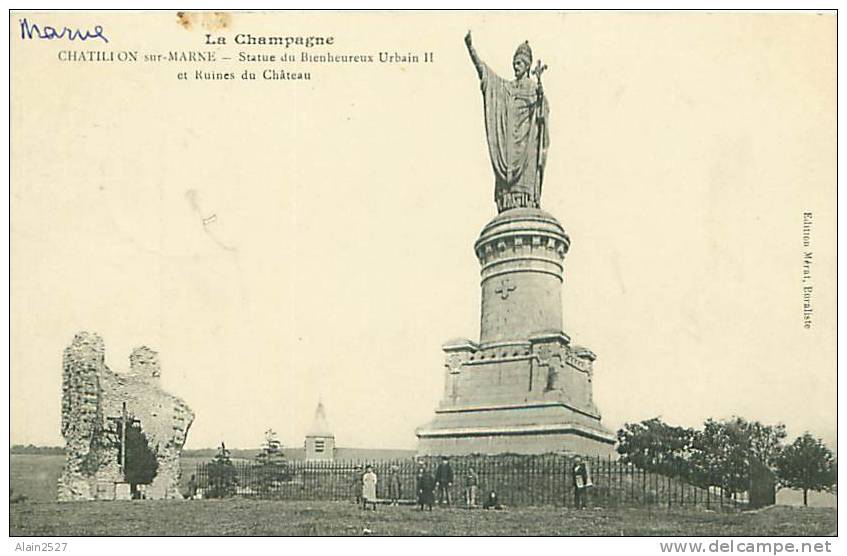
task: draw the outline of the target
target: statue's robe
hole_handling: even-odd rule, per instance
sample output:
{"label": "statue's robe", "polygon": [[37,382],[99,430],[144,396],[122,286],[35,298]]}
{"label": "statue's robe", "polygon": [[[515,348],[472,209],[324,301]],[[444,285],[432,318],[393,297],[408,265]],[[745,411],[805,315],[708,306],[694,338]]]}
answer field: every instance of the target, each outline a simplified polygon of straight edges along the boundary
{"label": "statue's robe", "polygon": [[484,102],[485,123],[490,159],[495,175],[495,198],[499,211],[522,206],[539,207],[541,184],[549,139],[547,128],[548,104],[544,96],[539,104],[536,81],[528,78],[514,81],[505,80],[482,62],[481,88]]}

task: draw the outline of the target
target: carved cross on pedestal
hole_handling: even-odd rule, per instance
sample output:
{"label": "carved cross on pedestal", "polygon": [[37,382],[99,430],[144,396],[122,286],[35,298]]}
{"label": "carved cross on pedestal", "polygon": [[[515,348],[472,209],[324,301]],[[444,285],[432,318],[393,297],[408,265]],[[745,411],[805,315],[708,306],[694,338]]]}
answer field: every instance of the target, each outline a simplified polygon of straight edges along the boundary
{"label": "carved cross on pedestal", "polygon": [[108,417],[107,419],[117,425],[117,433],[120,434],[121,459],[120,464],[121,471],[124,476],[124,481],[126,478],[126,432],[128,427],[140,422],[140,420],[130,417],[127,412],[127,406],[126,402],[123,402],[121,416],[119,417]]}
{"label": "carved cross on pedestal", "polygon": [[495,289],[495,293],[500,294],[502,299],[507,299],[510,292],[515,290],[516,286],[512,285],[511,281],[508,279],[503,279],[500,285]]}

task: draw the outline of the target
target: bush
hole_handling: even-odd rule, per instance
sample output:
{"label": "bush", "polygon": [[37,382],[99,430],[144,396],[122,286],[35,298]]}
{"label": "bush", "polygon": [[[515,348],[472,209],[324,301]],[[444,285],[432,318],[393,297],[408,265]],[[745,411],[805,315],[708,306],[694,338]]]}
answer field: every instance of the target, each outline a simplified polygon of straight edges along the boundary
{"label": "bush", "polygon": [[204,492],[204,497],[209,498],[222,498],[234,495],[238,486],[237,471],[230,458],[229,451],[225,448],[225,444],[222,442],[217,454],[207,467],[208,483]]}
{"label": "bush", "polygon": [[282,483],[290,481],[292,477],[292,472],[283,452],[281,443],[273,429],[265,431],[265,442],[260,452],[256,457],[256,461],[251,473],[252,489],[259,493],[266,494],[278,488]]}

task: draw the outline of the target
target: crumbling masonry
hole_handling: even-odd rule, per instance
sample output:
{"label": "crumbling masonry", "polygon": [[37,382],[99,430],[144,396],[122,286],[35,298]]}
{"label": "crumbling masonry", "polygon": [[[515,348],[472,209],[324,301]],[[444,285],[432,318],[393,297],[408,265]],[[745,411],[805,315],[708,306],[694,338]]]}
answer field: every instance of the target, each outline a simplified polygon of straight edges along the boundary
{"label": "crumbling masonry", "polygon": [[119,459],[121,437],[116,419],[121,417],[124,402],[128,416],[138,421],[150,449],[155,453],[158,464],[157,473],[151,484],[144,487],[146,499],[182,498],[179,488],[180,476],[179,460],[194,414],[184,401],[163,391],[159,384],[160,366],[157,352],[145,347],[136,348],[130,356],[130,369],[128,373],[114,373],[105,365],[103,340],[96,334],[79,332],[64,352],[63,367],[62,432],[66,442],[66,463],[58,484],[59,501],[109,499],[116,498],[116,486],[124,481]]}

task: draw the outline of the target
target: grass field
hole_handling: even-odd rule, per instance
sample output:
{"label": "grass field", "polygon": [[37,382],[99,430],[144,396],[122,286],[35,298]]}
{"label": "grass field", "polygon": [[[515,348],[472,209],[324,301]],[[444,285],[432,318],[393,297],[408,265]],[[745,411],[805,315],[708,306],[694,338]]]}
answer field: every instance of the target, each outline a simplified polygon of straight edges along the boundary
{"label": "grass field", "polygon": [[[55,502],[57,498],[57,481],[62,471],[65,460],[65,455],[32,455],[12,454],[10,458],[10,485],[15,495],[26,496],[27,500],[33,502]],[[199,463],[206,463],[210,459],[203,457],[182,457],[180,463],[182,470],[182,481],[184,489],[191,474]]]}
{"label": "grass field", "polygon": [[[611,508],[582,511],[558,508],[513,508],[500,512],[469,511],[458,509],[442,509],[421,513],[409,507],[392,508],[380,506],[377,512],[364,512],[351,504],[327,502],[268,501],[239,499],[217,500],[56,503],[56,481],[61,472],[64,456],[12,455],[10,469],[11,486],[15,494],[28,497],[26,502],[10,504],[10,535],[153,535],[360,535],[367,529],[378,535],[642,535],[668,536],[691,535],[830,535],[836,532],[836,510],[829,508],[796,508],[779,506],[755,513],[721,513],[696,510],[649,508]],[[207,458],[183,458],[184,482],[196,465]]]}
{"label": "grass field", "polygon": [[47,503],[18,503],[10,505],[10,536],[17,536],[192,536],[336,535],[359,536],[369,530],[372,535],[453,535],[670,536],[763,536],[820,536],[836,534],[836,511],[824,508],[797,508],[776,506],[759,512],[716,513],[699,510],[672,510],[652,508],[628,508],[579,510],[556,508],[521,508],[493,511],[438,508],[431,512],[421,512],[412,507],[381,507],[376,511],[364,511],[351,503],[275,501],[228,499],[221,500]]}

